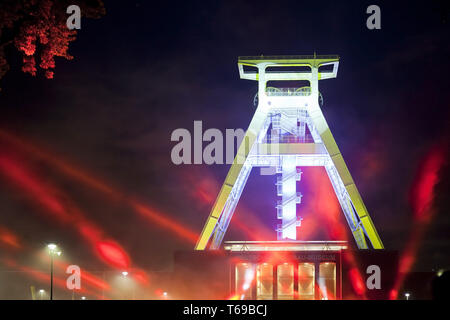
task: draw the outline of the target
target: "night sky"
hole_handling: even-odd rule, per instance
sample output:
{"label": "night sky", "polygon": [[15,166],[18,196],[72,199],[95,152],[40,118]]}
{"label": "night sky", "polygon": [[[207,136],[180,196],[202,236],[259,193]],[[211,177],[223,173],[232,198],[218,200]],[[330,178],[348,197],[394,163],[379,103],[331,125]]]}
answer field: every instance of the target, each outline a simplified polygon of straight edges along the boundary
{"label": "night sky", "polygon": [[[237,57],[246,55],[339,54],[340,60],[338,78],[319,82],[319,88],[324,97],[323,112],[338,144],[386,248],[401,251],[408,241],[413,223],[413,213],[407,197],[421,161],[436,144],[448,150],[450,119],[448,81],[450,43],[447,1],[222,1],[151,2],[147,1],[105,1],[106,15],[98,20],[82,20],[82,29],[68,51],[75,57],[71,61],[56,59],[55,79],[48,80],[41,75],[33,77],[20,71],[20,55],[11,52],[11,71],[0,82],[0,129],[17,137],[42,151],[70,164],[118,191],[143,203],[199,234],[228,169],[229,165],[173,165],[169,154],[175,143],[170,141],[171,132],[179,127],[193,131],[193,120],[202,120],[204,129],[247,128],[254,111],[253,97],[257,89],[257,82],[239,79]],[[130,257],[133,265],[146,270],[170,270],[174,250],[192,250],[194,244],[136,214],[129,206],[64,174],[50,162],[0,139],[0,146],[37,179],[51,186],[78,208],[110,238],[120,243]],[[72,262],[89,269],[103,268],[92,247],[70,226],[55,218],[23,190],[0,174],[0,226],[14,232],[29,252],[40,249],[49,241],[57,241]],[[447,158],[435,187],[434,216],[422,242],[415,269],[425,271],[450,266],[449,168]],[[275,177],[261,177],[254,171],[237,209],[236,218],[245,222],[247,212],[255,222],[250,225],[273,230],[276,223],[276,200]],[[368,30],[366,9],[372,3],[381,7],[381,30]],[[17,257],[25,264],[34,264],[29,254],[0,247],[0,252]],[[224,240],[239,240],[247,237],[240,229],[232,225]],[[308,202],[308,174],[306,170],[299,188]],[[318,230],[314,237],[323,238],[325,233]]]}

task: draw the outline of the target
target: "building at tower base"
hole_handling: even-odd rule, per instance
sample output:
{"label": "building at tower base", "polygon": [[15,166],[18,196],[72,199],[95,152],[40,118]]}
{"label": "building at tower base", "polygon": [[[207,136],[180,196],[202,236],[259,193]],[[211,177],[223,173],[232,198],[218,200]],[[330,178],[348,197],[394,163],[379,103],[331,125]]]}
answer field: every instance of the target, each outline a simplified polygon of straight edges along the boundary
{"label": "building at tower base", "polygon": [[231,241],[224,244],[223,250],[203,251],[182,251],[175,254],[174,272],[170,288],[175,299],[227,299],[250,300],[302,300],[389,299],[389,294],[394,285],[398,263],[398,255],[396,251],[380,250],[349,250],[347,243],[342,241]]}

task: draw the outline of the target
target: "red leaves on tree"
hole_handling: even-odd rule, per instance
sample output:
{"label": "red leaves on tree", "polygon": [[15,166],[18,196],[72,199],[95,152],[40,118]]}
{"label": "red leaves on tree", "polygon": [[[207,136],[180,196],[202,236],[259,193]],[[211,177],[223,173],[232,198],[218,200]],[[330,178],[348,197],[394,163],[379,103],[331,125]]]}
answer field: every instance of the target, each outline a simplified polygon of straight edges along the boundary
{"label": "red leaves on tree", "polygon": [[[37,71],[36,59],[39,59],[39,66],[45,73],[46,78],[53,78],[55,65],[55,57],[62,57],[69,60],[74,58],[68,52],[69,44],[76,39],[77,30],[68,30],[66,25],[66,21],[69,16],[66,12],[67,7],[71,4],[69,1],[59,0],[5,0],[0,6],[0,36],[9,40],[3,40],[0,44],[0,79],[9,69],[9,65],[6,57],[4,47],[13,43],[17,50],[23,54],[23,62],[22,71],[35,76]],[[81,8],[81,12],[84,17],[96,18],[104,14],[104,8],[101,0],[84,0],[77,3]]]}

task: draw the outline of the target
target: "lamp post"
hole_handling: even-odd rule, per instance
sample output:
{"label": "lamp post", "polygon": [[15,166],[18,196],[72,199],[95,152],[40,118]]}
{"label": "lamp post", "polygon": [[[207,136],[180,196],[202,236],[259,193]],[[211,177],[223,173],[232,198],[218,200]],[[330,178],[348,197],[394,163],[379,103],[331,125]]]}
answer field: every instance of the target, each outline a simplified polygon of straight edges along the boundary
{"label": "lamp post", "polygon": [[51,280],[50,287],[50,300],[53,300],[53,263],[54,255],[56,255],[60,256],[62,251],[58,250],[57,244],[51,243],[47,245],[47,247],[49,251],[51,263],[50,264],[50,271],[51,275],[50,276]]}
{"label": "lamp post", "polygon": [[130,287],[131,285],[132,295],[132,299],[135,300],[135,284],[132,280],[132,279],[128,277],[129,273],[128,271],[123,271],[122,274],[124,281],[124,290],[128,290]]}
{"label": "lamp post", "polygon": [[411,293],[405,293],[406,300],[409,300],[410,294]]}

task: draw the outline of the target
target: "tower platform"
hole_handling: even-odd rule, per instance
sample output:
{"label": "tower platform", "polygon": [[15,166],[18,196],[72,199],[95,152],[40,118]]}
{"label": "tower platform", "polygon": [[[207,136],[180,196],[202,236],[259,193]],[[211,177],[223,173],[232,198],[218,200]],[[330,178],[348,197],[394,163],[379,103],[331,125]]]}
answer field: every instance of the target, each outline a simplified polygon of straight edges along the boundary
{"label": "tower platform", "polygon": [[301,240],[293,241],[286,240],[288,241],[226,241],[224,244],[224,250],[232,252],[253,251],[263,252],[264,251],[340,251],[348,248],[347,241],[299,241]]}

